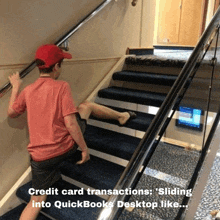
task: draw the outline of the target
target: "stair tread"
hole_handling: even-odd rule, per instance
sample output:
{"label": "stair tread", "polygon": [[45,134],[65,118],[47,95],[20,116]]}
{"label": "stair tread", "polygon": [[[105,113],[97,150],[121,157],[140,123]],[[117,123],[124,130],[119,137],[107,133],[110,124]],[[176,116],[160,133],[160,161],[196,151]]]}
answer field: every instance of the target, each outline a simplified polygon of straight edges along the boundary
{"label": "stair tread", "polygon": [[[74,157],[67,161],[64,161],[61,166],[61,173],[71,178],[87,185],[94,188],[101,189],[113,189],[117,182],[120,177],[121,173],[124,171],[124,167],[119,165],[103,159],[92,155],[90,155],[90,160],[83,164],[79,165],[75,164],[75,162],[81,159],[81,151],[77,151]],[[101,167],[102,169],[99,168]]]}
{"label": "stair tread", "polygon": [[[68,204],[68,200],[71,203],[75,202],[79,204],[84,201],[87,201],[96,203],[103,202],[104,200],[97,196],[93,195],[88,195],[86,191],[84,189],[83,194],[84,195],[62,195],[62,189],[69,190],[78,190],[81,188],[74,186],[74,185],[62,180],[60,180],[54,184],[53,187],[58,189],[59,195],[49,195],[47,198],[47,202],[51,203],[51,208],[44,208],[41,210],[50,216],[56,219],[84,220],[87,219],[96,220],[98,215],[100,212],[102,208],[92,207],[87,207],[89,208],[83,207],[64,207],[58,208],[54,206],[55,202],[58,203],[59,201],[64,202]],[[31,188],[31,182],[29,182],[18,189],[17,193],[16,193],[18,197],[27,202],[29,201],[30,197],[29,193],[28,192],[29,188]]]}
{"label": "stair tread", "polygon": [[159,74],[150,72],[145,72],[127,71],[121,71],[113,74],[113,80],[118,80],[131,82],[148,83],[160,85],[172,86],[175,81],[177,77],[176,75]]}
{"label": "stair tread", "polygon": [[[133,129],[142,131],[146,131],[149,126],[155,115],[150,114],[136,111],[131,110],[136,113],[137,117],[136,118],[129,121],[124,127],[132,128]],[[117,125],[119,125],[118,121],[117,120],[103,119],[98,118],[91,116],[90,119],[94,119],[95,120],[109,123]],[[130,110],[122,108],[114,107],[110,106],[106,106],[120,112],[125,112],[130,111]]]}
{"label": "stair tread", "polygon": [[[19,220],[20,216],[22,212],[26,206],[26,204],[22,203],[22,204],[16,207],[8,212],[2,216],[1,215],[0,220]],[[38,218],[36,219],[39,220],[48,220],[51,219],[42,214],[39,214]]]}
{"label": "stair tread", "polygon": [[99,128],[91,125],[87,125],[86,131],[84,135],[88,147],[96,150],[99,151],[119,157],[126,160],[130,160],[131,157],[133,153],[140,141],[140,139],[138,138],[108,130],[107,129]]}
{"label": "stair tread", "polygon": [[148,66],[161,67],[166,67],[181,68],[185,65],[186,61],[186,60],[170,58],[167,58],[161,57],[157,55],[140,55],[138,56],[131,56],[126,58],[125,63],[125,64],[140,65]]}
{"label": "stair tread", "polygon": [[140,104],[155,106],[159,107],[162,103],[164,100],[166,96],[166,94],[162,93],[157,93],[140,90],[131,89],[118,87],[112,86],[114,87],[109,87],[101,90],[98,92],[98,96],[104,98],[119,100],[129,102]]}

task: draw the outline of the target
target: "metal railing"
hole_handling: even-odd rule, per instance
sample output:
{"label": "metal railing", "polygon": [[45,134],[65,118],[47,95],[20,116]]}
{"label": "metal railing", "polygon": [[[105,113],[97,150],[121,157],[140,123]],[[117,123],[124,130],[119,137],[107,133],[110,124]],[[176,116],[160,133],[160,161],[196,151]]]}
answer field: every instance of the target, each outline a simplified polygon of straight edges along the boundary
{"label": "metal railing", "polygon": [[[90,13],[73,27],[66,33],[61,37],[54,43],[55,45],[60,46],[64,43],[77,31],[90,20],[103,9],[111,2],[114,0],[105,0],[100,4]],[[19,73],[21,78],[23,78],[31,72],[36,66],[35,60]],[[10,81],[0,88],[0,97],[7,91],[11,88],[11,86]]]}
{"label": "metal railing", "polygon": [[[137,179],[140,175],[140,170],[143,169],[143,165],[146,166],[156,148],[158,142],[157,138],[163,129],[164,131],[164,125],[167,119],[170,112],[173,108],[176,103],[177,99],[180,95],[190,76],[200,57],[202,51],[216,28],[218,27],[220,19],[220,8],[218,8],[209,25],[201,37],[199,42],[193,51],[190,57],[184,66],[182,70],[163,103],[151,124],[147,130],[144,136],[134,153],[131,159],[126,167],[114,189],[116,190],[130,188],[134,188]],[[72,28],[65,34],[56,42],[54,44],[58,46],[62,45],[68,39],[85,24],[104,8],[114,0],[105,0],[96,8],[76,25]],[[121,208],[117,207],[117,201],[126,201],[128,197],[125,195],[111,195],[107,202],[115,205],[114,206],[104,208],[98,218],[100,220],[111,220],[117,218],[121,211]],[[20,77],[23,78],[33,70],[37,66],[34,60],[30,65],[20,72]],[[7,91],[11,86],[9,82],[0,88],[0,95]],[[210,138],[206,141],[206,145],[210,142]],[[213,131],[216,127],[216,122],[213,127]],[[216,120],[219,120],[219,114],[216,118]]]}
{"label": "metal railing", "polygon": [[[169,92],[156,115],[153,120],[140,143],[137,147],[132,157],[121,176],[114,189],[116,191],[121,189],[124,190],[128,188],[134,188],[137,181],[140,176],[140,170],[144,170],[150,160],[152,155],[156,148],[158,141],[158,136],[161,135],[161,130],[165,130],[163,125],[168,123],[166,121],[170,112],[174,107],[177,101],[177,99],[181,94],[196,66],[197,65],[202,53],[207,46],[210,39],[217,31],[219,26],[220,16],[220,7],[219,7],[200,39],[197,45],[194,49],[192,53]],[[121,212],[123,208],[117,206],[117,202],[120,201],[126,202],[129,198],[125,195],[111,195],[107,201],[108,203],[113,205],[104,208],[100,214],[97,220],[110,220],[117,219]],[[219,111],[212,129],[212,133],[210,135],[214,132],[217,122],[215,122],[219,120]],[[178,214],[179,220],[181,215],[182,209]],[[209,137],[205,144],[209,143]],[[201,156],[204,157],[204,154]]]}

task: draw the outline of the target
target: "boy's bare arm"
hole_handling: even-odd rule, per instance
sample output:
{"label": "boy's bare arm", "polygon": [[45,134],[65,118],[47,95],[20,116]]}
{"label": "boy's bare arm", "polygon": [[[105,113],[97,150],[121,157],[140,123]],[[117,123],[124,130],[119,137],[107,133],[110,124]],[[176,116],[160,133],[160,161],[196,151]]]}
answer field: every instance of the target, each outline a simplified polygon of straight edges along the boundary
{"label": "boy's bare arm", "polygon": [[12,118],[17,116],[20,115],[16,112],[14,110],[12,107],[19,93],[19,90],[22,83],[22,80],[21,80],[18,72],[15,73],[9,76],[9,80],[12,86],[12,91],[10,99],[8,108],[8,112],[7,112],[9,117],[13,117]]}
{"label": "boy's bare arm", "polygon": [[89,152],[88,148],[86,144],[80,128],[76,119],[76,118],[75,114],[71,114],[64,117],[64,119],[65,125],[67,129],[71,135],[74,140],[81,149],[82,151],[82,160],[77,162],[77,164],[81,164],[84,163],[90,159]]}

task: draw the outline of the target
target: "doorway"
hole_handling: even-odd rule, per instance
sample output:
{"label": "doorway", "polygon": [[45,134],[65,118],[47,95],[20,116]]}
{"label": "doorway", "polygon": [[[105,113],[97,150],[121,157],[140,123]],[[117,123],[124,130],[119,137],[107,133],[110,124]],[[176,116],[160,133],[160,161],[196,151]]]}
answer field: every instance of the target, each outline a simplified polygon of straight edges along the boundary
{"label": "doorway", "polygon": [[[159,3],[158,8],[158,18],[157,41],[157,45],[165,45],[170,46],[168,45],[187,46],[194,46],[197,44],[198,40],[203,32],[205,27],[206,19],[208,4],[208,0],[158,0]],[[219,2],[220,0],[215,0]]]}

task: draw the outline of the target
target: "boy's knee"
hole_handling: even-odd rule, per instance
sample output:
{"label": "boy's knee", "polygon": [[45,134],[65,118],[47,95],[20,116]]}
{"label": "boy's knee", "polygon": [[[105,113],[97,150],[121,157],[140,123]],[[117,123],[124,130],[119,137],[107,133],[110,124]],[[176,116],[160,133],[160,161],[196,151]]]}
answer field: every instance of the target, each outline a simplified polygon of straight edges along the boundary
{"label": "boy's knee", "polygon": [[86,110],[91,108],[92,104],[91,102],[86,100],[87,101],[82,102],[78,107],[79,110]]}
{"label": "boy's knee", "polygon": [[79,105],[78,108],[79,113],[82,119],[86,119],[87,120],[89,118],[93,108],[92,104],[93,106],[92,102],[88,101],[85,101]]}

